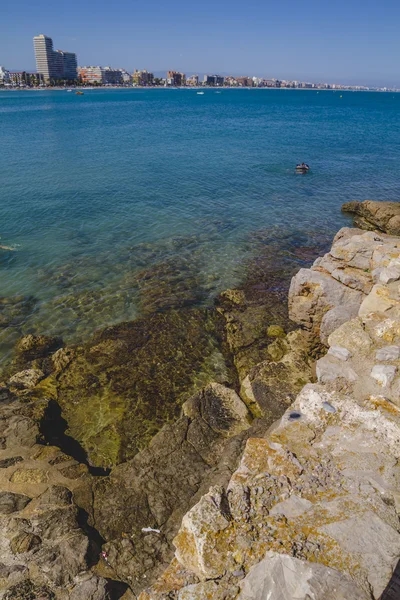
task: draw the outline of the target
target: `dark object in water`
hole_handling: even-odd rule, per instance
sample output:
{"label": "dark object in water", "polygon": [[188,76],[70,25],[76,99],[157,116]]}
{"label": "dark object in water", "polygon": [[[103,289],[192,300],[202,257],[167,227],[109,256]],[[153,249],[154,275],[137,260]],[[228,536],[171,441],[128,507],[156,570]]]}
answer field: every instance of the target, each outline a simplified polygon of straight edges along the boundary
{"label": "dark object in water", "polygon": [[303,174],[307,173],[310,169],[309,165],[303,162],[303,163],[296,165],[296,173],[300,173]]}

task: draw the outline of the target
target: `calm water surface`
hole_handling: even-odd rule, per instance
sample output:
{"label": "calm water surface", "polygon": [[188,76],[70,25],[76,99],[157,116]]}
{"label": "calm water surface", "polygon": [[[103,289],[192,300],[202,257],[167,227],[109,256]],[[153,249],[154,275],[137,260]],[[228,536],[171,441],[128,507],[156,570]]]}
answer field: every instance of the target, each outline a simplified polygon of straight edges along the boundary
{"label": "calm water surface", "polygon": [[[330,236],[350,220],[339,213],[341,204],[349,199],[400,199],[400,94],[277,90],[207,90],[203,96],[192,90],[88,90],[80,97],[66,91],[0,92],[1,185],[0,192],[0,243],[16,246],[17,251],[0,253],[0,352],[4,357],[16,337],[26,332],[58,333],[68,340],[78,340],[100,326],[136,317],[141,311],[163,306],[153,299],[189,290],[187,302],[208,304],[219,291],[242,281],[246,261],[256,250],[252,242],[257,231],[285,232],[301,242],[314,236]],[[313,167],[307,176],[294,175],[294,164],[304,160]]]}

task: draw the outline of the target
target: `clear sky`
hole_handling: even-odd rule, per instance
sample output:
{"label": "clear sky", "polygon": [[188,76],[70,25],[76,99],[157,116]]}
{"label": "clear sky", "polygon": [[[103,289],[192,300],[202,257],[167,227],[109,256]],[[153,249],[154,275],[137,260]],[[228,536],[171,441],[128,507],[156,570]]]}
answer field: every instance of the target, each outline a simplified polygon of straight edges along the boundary
{"label": "clear sky", "polygon": [[55,48],[77,52],[79,65],[97,64],[162,71],[172,69],[192,73],[215,72],[317,81],[400,86],[400,0],[139,0],[69,0],[62,2],[55,0],[12,0],[2,7],[2,31],[0,37],[0,64],[9,69],[35,70],[32,36],[43,33],[53,38]]}

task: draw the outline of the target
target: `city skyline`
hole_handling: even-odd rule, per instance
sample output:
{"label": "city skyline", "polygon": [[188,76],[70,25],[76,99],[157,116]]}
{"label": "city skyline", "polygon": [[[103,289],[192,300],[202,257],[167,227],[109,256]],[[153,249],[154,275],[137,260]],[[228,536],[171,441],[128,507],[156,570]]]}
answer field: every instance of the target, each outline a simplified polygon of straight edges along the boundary
{"label": "city skyline", "polygon": [[108,65],[121,66],[130,71],[136,68],[147,68],[156,73],[165,72],[172,68],[179,72],[196,73],[247,74],[256,76],[317,82],[322,81],[395,87],[400,87],[400,74],[395,61],[400,49],[396,25],[400,16],[400,6],[393,0],[385,0],[379,4],[370,0],[347,2],[340,0],[334,5],[321,7],[321,2],[310,0],[304,10],[293,0],[285,0],[277,5],[268,2],[264,4],[251,0],[244,6],[235,1],[212,3],[207,0],[199,6],[189,7],[180,0],[173,0],[166,6],[157,0],[152,0],[143,7],[124,0],[114,5],[111,13],[103,2],[95,3],[90,0],[83,6],[75,0],[57,9],[46,0],[34,7],[24,0],[17,6],[8,7],[6,12],[12,23],[23,12],[24,18],[17,32],[4,31],[0,43],[0,64],[7,64],[11,70],[35,70],[31,49],[31,38],[40,31],[48,31],[57,42],[57,46],[70,49],[77,54],[81,65]]}

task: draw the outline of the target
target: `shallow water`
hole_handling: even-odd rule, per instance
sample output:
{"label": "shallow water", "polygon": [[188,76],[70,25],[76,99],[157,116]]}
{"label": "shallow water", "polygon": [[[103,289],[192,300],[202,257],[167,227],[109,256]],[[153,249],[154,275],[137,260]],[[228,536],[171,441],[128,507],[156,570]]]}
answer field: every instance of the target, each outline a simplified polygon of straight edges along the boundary
{"label": "shallow water", "polygon": [[[0,350],[4,358],[16,337],[27,332],[58,333],[70,342],[81,339],[98,327],[168,307],[211,303],[219,291],[238,284],[244,278],[246,262],[258,251],[258,229],[284,232],[301,246],[305,239],[331,238],[339,227],[351,221],[339,212],[342,203],[351,199],[400,199],[400,94],[277,90],[208,90],[201,96],[190,90],[126,90],[90,90],[80,97],[66,91],[0,92],[1,179],[0,204],[0,243],[17,246],[16,252],[1,252]],[[293,166],[304,159],[313,169],[307,176],[295,175]]]}

